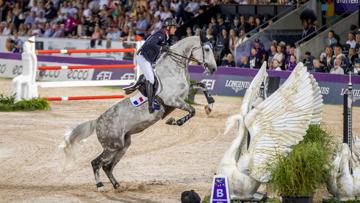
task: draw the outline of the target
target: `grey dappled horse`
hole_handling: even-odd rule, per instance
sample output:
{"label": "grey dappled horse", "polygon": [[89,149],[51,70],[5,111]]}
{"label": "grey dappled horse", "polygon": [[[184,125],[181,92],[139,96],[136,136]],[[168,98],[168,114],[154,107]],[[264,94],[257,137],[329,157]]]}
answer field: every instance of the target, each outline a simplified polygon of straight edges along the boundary
{"label": "grey dappled horse", "polygon": [[103,148],[103,152],[95,159],[91,162],[93,169],[98,190],[101,190],[104,186],[99,177],[99,171],[102,167],[115,189],[119,187],[119,184],[114,177],[112,172],[115,166],[120,160],[125,153],[131,142],[131,135],[142,131],[161,119],[162,119],[172,111],[177,108],[189,112],[183,118],[176,120],[172,118],[168,120],[167,124],[176,125],[181,125],[195,115],[195,109],[184,100],[188,97],[189,85],[189,78],[188,65],[191,60],[200,62],[208,73],[213,73],[217,68],[212,49],[197,36],[184,38],[172,46],[171,45],[170,51],[162,54],[155,65],[156,69],[156,74],[160,82],[160,91],[157,95],[161,101],[160,109],[151,114],[148,112],[147,103],[137,107],[132,105],[130,99],[125,99],[120,101],[114,105],[96,119],[85,122],[78,125],[71,131],[64,136],[64,142],[62,146],[66,156],[71,155],[73,145],[90,136],[95,129],[99,141]]}

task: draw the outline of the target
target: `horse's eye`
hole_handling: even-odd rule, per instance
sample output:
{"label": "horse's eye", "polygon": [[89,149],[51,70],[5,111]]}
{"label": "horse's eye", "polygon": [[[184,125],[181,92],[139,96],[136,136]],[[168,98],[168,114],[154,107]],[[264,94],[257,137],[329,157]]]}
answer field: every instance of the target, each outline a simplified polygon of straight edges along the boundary
{"label": "horse's eye", "polygon": [[203,49],[207,52],[211,50],[209,48],[205,48]]}

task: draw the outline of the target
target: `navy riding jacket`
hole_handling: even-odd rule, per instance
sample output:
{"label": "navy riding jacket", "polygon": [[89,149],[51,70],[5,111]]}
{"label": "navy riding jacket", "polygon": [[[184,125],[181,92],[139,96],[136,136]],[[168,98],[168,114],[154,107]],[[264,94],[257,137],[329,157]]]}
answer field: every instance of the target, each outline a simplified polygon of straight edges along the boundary
{"label": "navy riding jacket", "polygon": [[167,45],[167,36],[164,30],[159,30],[148,37],[140,49],[138,53],[144,56],[144,58],[150,62],[150,63],[154,63],[157,59],[160,53],[161,49],[161,47]]}

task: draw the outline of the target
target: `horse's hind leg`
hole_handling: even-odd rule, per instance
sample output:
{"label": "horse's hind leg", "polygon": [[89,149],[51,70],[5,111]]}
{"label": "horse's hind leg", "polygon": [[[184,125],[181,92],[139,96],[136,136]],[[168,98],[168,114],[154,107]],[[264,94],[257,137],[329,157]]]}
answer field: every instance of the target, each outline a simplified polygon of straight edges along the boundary
{"label": "horse's hind leg", "polygon": [[168,105],[188,112],[188,114],[181,118],[177,120],[176,120],[173,118],[169,118],[166,123],[167,124],[172,125],[176,125],[180,126],[182,125],[195,115],[195,110],[192,106],[188,104],[183,100],[179,98],[173,103],[175,104],[171,105]]}
{"label": "horse's hind leg", "polygon": [[105,173],[111,182],[114,188],[115,189],[116,189],[120,186],[113,174],[113,170],[116,165],[124,155],[126,152],[131,143],[131,139],[130,135],[126,134],[125,137],[125,146],[116,151],[116,153],[112,160],[106,164],[102,167]]}
{"label": "horse's hind leg", "polygon": [[104,151],[95,159],[91,162],[91,166],[92,165],[95,178],[96,184],[97,189],[100,190],[102,189],[104,185],[103,184],[100,179],[100,176],[99,171],[102,166],[106,163],[113,159],[116,154],[116,151],[112,151],[108,149],[104,149]]}

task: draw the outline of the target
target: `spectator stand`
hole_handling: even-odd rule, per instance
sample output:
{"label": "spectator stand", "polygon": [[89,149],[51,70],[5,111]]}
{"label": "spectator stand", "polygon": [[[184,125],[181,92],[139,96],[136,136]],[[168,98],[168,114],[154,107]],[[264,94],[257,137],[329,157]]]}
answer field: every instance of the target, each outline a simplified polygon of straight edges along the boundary
{"label": "spectator stand", "polygon": [[293,9],[293,7],[289,7],[288,9],[284,10],[276,16],[269,20],[270,25],[266,27],[258,32],[254,33],[244,42],[238,45],[235,50],[235,61],[237,66],[242,65],[242,57],[246,56],[250,56],[250,52],[255,43],[255,40],[259,40],[260,45],[261,45],[263,50],[267,51],[270,50],[271,42],[275,41],[279,42],[281,41],[285,43],[290,44],[294,43],[301,38],[302,28],[301,22],[299,19],[299,14],[307,7],[311,5],[316,0],[312,0],[296,8],[298,9]]}
{"label": "spectator stand", "polygon": [[[339,36],[336,44],[340,44],[343,50],[343,54],[347,54],[346,38],[349,32],[354,32],[349,28],[353,25],[359,25],[359,11],[357,11],[342,19],[336,23],[330,26],[322,32],[317,35],[309,40],[304,42],[299,40],[297,47],[297,51],[296,52],[299,59],[304,57],[305,53],[311,50],[311,54],[317,59],[321,59],[325,54],[326,47],[330,45],[330,49],[332,53],[335,49],[334,45],[328,44],[328,36],[330,31],[334,31],[335,35]],[[330,71],[331,67],[325,72]],[[326,63],[321,65],[326,66]]]}

